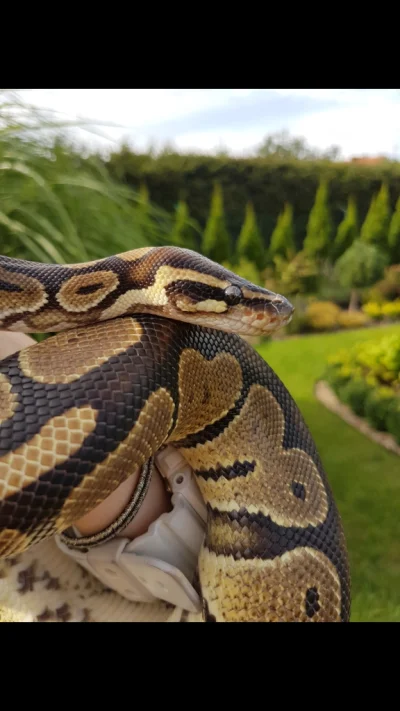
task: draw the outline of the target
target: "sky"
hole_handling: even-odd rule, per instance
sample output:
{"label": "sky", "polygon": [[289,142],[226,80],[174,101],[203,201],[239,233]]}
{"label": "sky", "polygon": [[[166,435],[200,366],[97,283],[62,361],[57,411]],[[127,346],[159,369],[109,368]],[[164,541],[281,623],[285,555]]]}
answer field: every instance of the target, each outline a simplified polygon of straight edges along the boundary
{"label": "sky", "polygon": [[222,149],[239,156],[252,155],[266,135],[286,130],[293,136],[303,136],[310,146],[323,150],[338,144],[345,160],[355,156],[372,156],[383,155],[400,160],[400,89],[292,89],[38,89],[20,90],[23,96],[37,106],[58,111],[62,116],[72,119],[83,118],[103,124],[95,127],[103,136],[74,128],[71,133],[78,141],[92,148],[104,151],[116,150],[123,140],[137,150],[145,149],[152,145],[158,150],[167,144],[181,151],[211,153]]}

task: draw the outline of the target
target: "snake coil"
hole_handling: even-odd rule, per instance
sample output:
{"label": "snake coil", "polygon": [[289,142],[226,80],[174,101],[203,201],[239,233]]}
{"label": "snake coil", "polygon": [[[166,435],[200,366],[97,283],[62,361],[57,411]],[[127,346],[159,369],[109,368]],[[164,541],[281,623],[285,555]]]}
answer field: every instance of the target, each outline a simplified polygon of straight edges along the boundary
{"label": "snake coil", "polygon": [[240,335],[268,334],[291,319],[293,308],[285,298],[253,284],[192,251],[173,247],[148,247],[84,264],[52,265],[0,257],[0,327],[7,330],[57,334],[0,362],[0,557],[7,558],[67,528],[101,502],[165,443],[176,447],[192,467],[208,510],[207,529],[198,564],[198,581],[206,621],[348,621],[350,612],[350,579],[345,539],[335,501],[312,437],[294,401],[275,373]]}

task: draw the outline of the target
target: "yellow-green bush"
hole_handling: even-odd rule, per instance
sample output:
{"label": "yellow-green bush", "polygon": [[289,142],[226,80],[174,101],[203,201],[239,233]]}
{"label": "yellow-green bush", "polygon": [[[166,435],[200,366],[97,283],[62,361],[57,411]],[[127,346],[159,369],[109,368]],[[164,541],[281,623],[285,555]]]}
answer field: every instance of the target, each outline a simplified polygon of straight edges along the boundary
{"label": "yellow-green bush", "polygon": [[400,319],[400,299],[392,302],[387,302],[382,305],[382,312],[383,316],[388,318],[391,320],[395,320]]}
{"label": "yellow-green bush", "polygon": [[393,301],[384,301],[380,302],[374,301],[369,301],[363,305],[362,310],[367,316],[374,320],[396,320],[400,319],[400,299]]}
{"label": "yellow-green bush", "polygon": [[365,415],[365,408],[367,399],[371,396],[372,390],[363,378],[355,378],[350,380],[345,384],[339,388],[338,393],[340,399],[351,408],[356,415],[361,416]]}
{"label": "yellow-green bush", "polygon": [[381,431],[387,430],[387,420],[390,409],[393,407],[398,399],[395,395],[393,389],[388,387],[380,387],[372,390],[366,398],[365,403],[365,415],[367,419],[374,428]]}
{"label": "yellow-green bush", "polygon": [[357,343],[350,349],[344,349],[332,355],[328,360],[325,378],[342,401],[349,405],[356,414],[367,418],[371,425],[380,430],[390,432],[400,443],[400,335],[394,334],[365,342]]}
{"label": "yellow-green bush", "polygon": [[316,301],[309,304],[306,310],[306,317],[308,325],[314,330],[323,331],[336,329],[338,325],[338,320],[341,310],[335,303],[327,301],[324,302],[320,301]]}
{"label": "yellow-green bush", "polygon": [[338,323],[340,327],[349,329],[361,327],[365,325],[368,320],[368,316],[361,311],[341,311],[338,316]]}
{"label": "yellow-green bush", "polygon": [[368,300],[380,302],[390,301],[400,297],[400,264],[394,264],[386,269],[384,279],[376,283],[368,292]]}
{"label": "yellow-green bush", "polygon": [[382,311],[382,304],[377,302],[366,302],[362,307],[362,311],[370,318],[377,321],[382,320],[383,316]]}
{"label": "yellow-green bush", "polygon": [[291,301],[295,306],[295,312],[292,320],[288,327],[284,331],[291,334],[304,333],[309,333],[315,331],[330,331],[341,328],[349,329],[363,327],[369,322],[369,316],[361,311],[354,311],[342,310],[338,305],[333,302],[328,300],[322,301],[310,297],[299,299],[297,297]]}

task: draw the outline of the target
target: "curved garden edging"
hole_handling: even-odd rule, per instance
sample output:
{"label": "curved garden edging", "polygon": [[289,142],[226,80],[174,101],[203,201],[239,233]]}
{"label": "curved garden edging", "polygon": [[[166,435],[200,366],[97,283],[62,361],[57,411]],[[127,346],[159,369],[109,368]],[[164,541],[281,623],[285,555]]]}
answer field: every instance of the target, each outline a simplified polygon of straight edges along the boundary
{"label": "curved garden edging", "polygon": [[400,456],[400,447],[393,436],[388,433],[378,431],[371,427],[366,420],[354,414],[348,406],[341,402],[325,380],[315,382],[314,393],[317,399],[328,409],[336,414],[343,420],[373,441],[382,446],[386,449]]}

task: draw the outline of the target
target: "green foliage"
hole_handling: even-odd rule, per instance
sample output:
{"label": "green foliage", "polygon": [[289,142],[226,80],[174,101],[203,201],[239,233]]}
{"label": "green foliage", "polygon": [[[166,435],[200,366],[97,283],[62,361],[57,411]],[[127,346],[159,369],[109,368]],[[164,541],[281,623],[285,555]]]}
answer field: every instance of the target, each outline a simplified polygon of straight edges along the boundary
{"label": "green foliage", "polygon": [[391,256],[391,261],[394,263],[400,263],[400,197],[399,197],[396,204],[395,210],[392,217],[389,230],[388,239],[388,244]]}
{"label": "green foliage", "polygon": [[357,289],[370,286],[382,278],[387,261],[387,257],[374,246],[356,239],[348,250],[339,258],[335,265],[335,274],[338,280],[343,286]]}
{"label": "green foliage", "polygon": [[316,196],[315,203],[310,213],[307,226],[307,232],[304,244],[304,249],[307,254],[315,258],[322,259],[329,254],[331,237],[333,232],[333,227],[328,200],[328,186],[326,181],[322,181],[317,191]]}
{"label": "green foliage", "polygon": [[228,261],[222,262],[222,266],[235,273],[248,281],[252,283],[260,286],[264,286],[264,282],[261,274],[255,263],[250,261],[243,257],[239,261],[234,264]]}
{"label": "green foliage", "polygon": [[366,381],[360,378],[355,378],[354,380],[350,380],[339,389],[339,398],[352,409],[355,414],[362,417],[365,413],[365,407],[366,401],[371,392],[371,387],[366,382]]}
{"label": "green foliage", "polygon": [[393,301],[384,301],[378,302],[370,301],[363,304],[362,311],[374,320],[379,321],[383,320],[390,321],[395,321],[400,319],[400,299]]}
{"label": "green foliage", "polygon": [[380,302],[387,300],[394,300],[400,297],[400,264],[398,265],[392,265],[385,270],[384,278],[375,284],[373,286],[366,294],[367,300],[372,300]]}
{"label": "green foliage", "polygon": [[342,308],[347,308],[349,301],[351,290],[347,287],[342,286],[336,279],[330,278],[320,278],[318,281],[318,288],[314,291],[317,293],[320,300],[328,301],[332,301]]}
{"label": "green foliage", "polygon": [[180,247],[196,250],[197,246],[195,238],[194,231],[190,218],[187,204],[184,200],[180,200],[177,207],[174,227],[171,236],[171,243]]}
{"label": "green foliage", "polygon": [[313,301],[308,306],[306,310],[306,318],[311,330],[322,331],[332,330],[336,328],[338,324],[338,318],[341,310],[337,305],[332,302],[327,302]]}
{"label": "green foliage", "polygon": [[350,311],[346,310],[340,312],[338,316],[338,326],[342,328],[346,328],[350,329],[359,328],[365,326],[368,320],[367,315],[361,311]]}
{"label": "green foliage", "polygon": [[336,370],[340,376],[344,376],[349,379],[356,377],[361,377],[371,385],[376,386],[382,385],[387,386],[388,384],[397,391],[400,387],[400,333],[395,333],[355,344],[350,350],[342,350],[330,356],[328,360],[330,366]]}
{"label": "green foliage", "polygon": [[150,200],[149,199],[149,191],[147,186],[145,182],[141,182],[139,192],[139,204],[141,208],[142,208],[144,212],[147,212],[149,205]]}
{"label": "green foliage", "polygon": [[220,264],[225,260],[229,259],[231,250],[231,240],[225,223],[222,188],[219,183],[215,183],[212,197],[210,215],[204,232],[202,250],[204,255]]}
{"label": "green foliage", "polygon": [[292,159],[299,160],[334,160],[338,158],[340,153],[339,147],[333,146],[324,153],[315,148],[311,148],[303,137],[291,137],[288,131],[284,130],[270,135],[265,138],[258,150],[258,155],[265,157],[271,157],[282,160],[283,159],[288,160]]}
{"label": "green foliage", "polygon": [[307,318],[304,313],[302,313],[296,310],[290,322],[284,329],[285,334],[290,335],[297,335],[306,333],[310,333],[312,330],[309,325]]}
{"label": "green foliage", "polygon": [[332,254],[334,261],[338,258],[350,247],[354,240],[358,238],[358,226],[357,207],[354,198],[350,197],[348,202],[348,206],[346,214],[343,220],[340,224],[338,228],[332,250]]}
{"label": "green foliage", "polygon": [[366,242],[378,246],[383,250],[388,252],[388,234],[390,223],[390,203],[387,183],[383,183],[378,194],[372,198],[370,208],[361,229],[361,239]]}
{"label": "green foliage", "polygon": [[375,429],[392,433],[400,443],[400,333],[394,333],[389,335],[384,335],[379,338],[357,343],[347,350],[343,349],[328,358],[328,365],[325,376],[342,401],[348,404],[357,415],[365,417]]}
{"label": "green foliage", "polygon": [[148,211],[152,219],[145,219],[141,210],[139,196],[129,188],[118,183],[111,178],[102,161],[95,158],[84,158],[67,145],[61,137],[49,139],[49,132],[63,128],[54,118],[42,117],[38,111],[19,101],[14,102],[5,97],[5,92],[0,92],[0,254],[44,262],[73,263],[102,257],[149,244],[166,243],[171,230],[171,219],[160,209],[152,207]]}
{"label": "green foliage", "polygon": [[382,309],[381,307],[381,303],[370,301],[365,303],[364,303],[362,307],[362,311],[371,319],[375,321],[379,321],[383,319]]}
{"label": "green foliage", "polygon": [[392,402],[391,406],[389,407],[386,419],[386,427],[388,432],[393,435],[400,445],[400,398],[396,398],[396,401]]}
{"label": "green foliage", "polygon": [[288,203],[286,203],[283,211],[278,217],[276,226],[272,234],[269,252],[270,258],[280,257],[289,260],[293,258],[295,253],[295,251],[293,217],[293,207]]}
{"label": "green foliage", "polygon": [[314,260],[302,251],[297,254],[293,259],[289,260],[276,256],[274,260],[275,265],[276,283],[276,287],[271,287],[284,294],[308,293],[316,291],[318,280],[318,269]]}
{"label": "green foliage", "polygon": [[349,195],[353,195],[357,206],[361,225],[368,210],[372,196],[385,180],[390,186],[392,195],[400,195],[400,163],[386,163],[371,165],[352,163],[283,159],[271,157],[239,158],[174,153],[167,155],[135,154],[125,148],[112,155],[107,163],[112,175],[138,191],[142,179],[148,185],[153,202],[171,213],[183,192],[191,215],[203,231],[208,218],[213,181],[217,180],[223,185],[226,222],[229,233],[236,239],[241,230],[246,203],[251,199],[257,218],[257,222],[266,247],[270,245],[270,238],[284,203],[289,202],[293,208],[296,251],[302,250],[309,215],[314,203],[316,189],[322,180],[329,181],[329,201],[335,233],[343,217],[342,206],[346,206]]}
{"label": "green foliage", "polygon": [[387,431],[387,423],[389,412],[396,404],[399,400],[395,395],[391,388],[382,386],[371,391],[365,401],[365,416],[370,423],[372,427],[380,431]]}
{"label": "green foliage", "polygon": [[259,269],[263,267],[265,262],[265,251],[263,241],[258,227],[254,208],[250,200],[246,206],[245,218],[237,243],[237,253],[239,258],[245,259],[258,265]]}
{"label": "green foliage", "polygon": [[319,301],[309,297],[301,298],[297,297],[291,301],[295,307],[294,315],[291,322],[285,329],[285,333],[289,334],[318,332],[325,331],[330,332],[342,329],[356,329],[365,326],[368,318],[363,312],[350,312],[346,310],[342,310],[337,304],[327,301]]}

